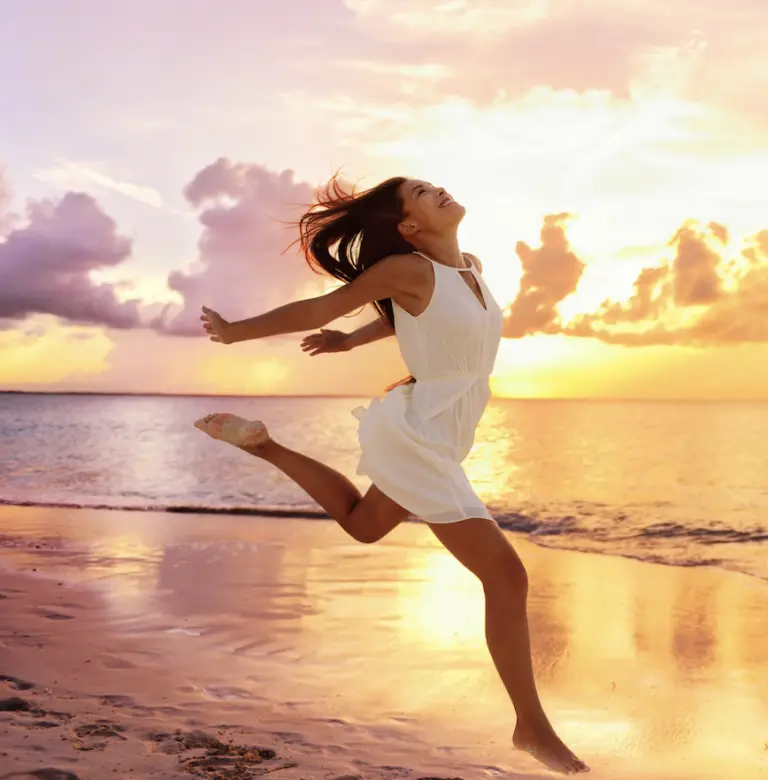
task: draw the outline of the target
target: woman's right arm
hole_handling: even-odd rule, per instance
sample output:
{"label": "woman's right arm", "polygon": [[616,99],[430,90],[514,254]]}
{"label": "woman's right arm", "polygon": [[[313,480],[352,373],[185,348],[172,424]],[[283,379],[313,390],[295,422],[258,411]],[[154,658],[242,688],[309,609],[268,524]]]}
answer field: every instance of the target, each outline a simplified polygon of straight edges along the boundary
{"label": "woman's right arm", "polygon": [[319,354],[345,352],[360,346],[394,335],[394,330],[388,323],[381,319],[377,319],[349,333],[331,329],[322,329],[303,338],[301,344],[301,349],[313,356]]}
{"label": "woman's right arm", "polygon": [[394,335],[394,328],[388,323],[381,319],[377,319],[355,330],[347,336],[348,349],[352,349]]}

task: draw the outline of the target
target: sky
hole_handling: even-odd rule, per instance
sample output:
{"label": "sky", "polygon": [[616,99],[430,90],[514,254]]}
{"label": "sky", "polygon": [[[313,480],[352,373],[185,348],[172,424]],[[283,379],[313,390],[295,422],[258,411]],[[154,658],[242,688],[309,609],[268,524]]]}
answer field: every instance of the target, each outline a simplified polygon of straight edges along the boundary
{"label": "sky", "polygon": [[[365,187],[394,174],[426,179],[446,188],[468,209],[460,234],[463,249],[481,257],[489,287],[505,310],[504,335],[491,385],[496,396],[768,400],[768,56],[764,53],[768,6],[763,0],[391,0],[79,0],[27,0],[0,6],[0,390],[254,394],[376,394],[405,373],[394,339],[340,355],[308,357],[299,348],[301,334],[230,346],[209,343],[198,326],[201,304],[236,320],[330,288],[289,245],[297,235],[288,224],[335,170]],[[372,309],[334,324],[346,331],[373,319]]]}

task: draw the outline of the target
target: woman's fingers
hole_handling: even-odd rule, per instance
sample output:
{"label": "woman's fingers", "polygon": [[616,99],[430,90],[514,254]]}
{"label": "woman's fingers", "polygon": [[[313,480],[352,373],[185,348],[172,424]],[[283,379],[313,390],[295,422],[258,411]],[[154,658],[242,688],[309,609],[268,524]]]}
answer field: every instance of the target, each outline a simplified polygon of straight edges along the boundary
{"label": "woman's fingers", "polygon": [[302,339],[301,346],[302,351],[312,356],[333,351],[331,345],[333,332],[322,328],[319,333],[310,334]]}
{"label": "woman's fingers", "polygon": [[206,307],[202,307],[203,314],[199,317],[203,324],[203,327],[210,340],[214,342],[221,343],[222,341],[212,320],[216,315],[216,313]]}

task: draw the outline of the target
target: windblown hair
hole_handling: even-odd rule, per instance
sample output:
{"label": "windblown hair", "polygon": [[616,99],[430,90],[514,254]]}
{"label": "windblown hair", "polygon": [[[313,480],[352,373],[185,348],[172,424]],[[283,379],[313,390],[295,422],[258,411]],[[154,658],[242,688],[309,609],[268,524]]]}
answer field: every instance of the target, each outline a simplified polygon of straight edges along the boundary
{"label": "windblown hair", "polygon": [[[365,191],[355,192],[354,188],[346,189],[337,173],[316,196],[316,201],[299,220],[300,246],[310,266],[317,271],[323,271],[342,282],[351,282],[374,264],[388,256],[413,252],[413,247],[398,231],[398,225],[405,216],[399,188],[407,180],[403,177],[391,178]],[[394,317],[391,299],[384,299],[373,303],[380,317],[394,328]]]}

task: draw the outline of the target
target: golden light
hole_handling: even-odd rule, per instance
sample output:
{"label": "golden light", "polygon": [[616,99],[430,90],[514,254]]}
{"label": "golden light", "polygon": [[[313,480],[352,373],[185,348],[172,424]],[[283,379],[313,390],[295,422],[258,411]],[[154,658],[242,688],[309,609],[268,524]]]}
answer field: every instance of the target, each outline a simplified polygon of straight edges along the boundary
{"label": "golden light", "polygon": [[239,356],[231,351],[222,351],[208,355],[199,365],[198,377],[213,394],[234,394],[247,393],[257,395],[279,394],[286,392],[286,388],[291,372],[291,366],[285,361],[275,356],[260,356],[250,359]]}
{"label": "golden light", "polygon": [[151,546],[142,541],[138,534],[125,534],[117,536],[108,536],[91,543],[90,555],[93,561],[104,561],[103,565],[94,563],[88,566],[88,577],[101,581],[104,586],[101,594],[110,609],[122,616],[131,616],[151,614],[155,596],[158,560],[161,552],[160,548]]}
{"label": "golden light", "polygon": [[283,361],[278,358],[267,358],[260,360],[251,367],[249,373],[249,377],[253,388],[261,394],[280,391],[284,387],[284,383],[290,372],[288,367]]}
{"label": "golden light", "polygon": [[145,271],[130,273],[122,266],[93,270],[89,275],[92,281],[97,284],[113,284],[116,297],[120,302],[138,299],[144,304],[159,303],[163,304],[172,303],[183,306],[184,300],[182,295],[168,287],[168,276],[166,272],[150,273]]}
{"label": "golden light", "polygon": [[23,329],[0,331],[0,386],[9,387],[37,384],[46,385],[77,374],[94,375],[103,373],[109,369],[108,357],[114,345],[110,338],[101,330],[86,327],[62,325],[54,318],[40,317],[24,323]]}
{"label": "golden light", "polygon": [[418,583],[404,582],[402,586],[403,598],[403,609],[400,615],[402,630],[408,634],[410,639],[421,639],[432,645],[438,644],[444,647],[460,647],[484,644],[484,616],[482,591],[476,579],[442,548],[424,549],[418,557],[419,569],[414,573],[418,578]]}

